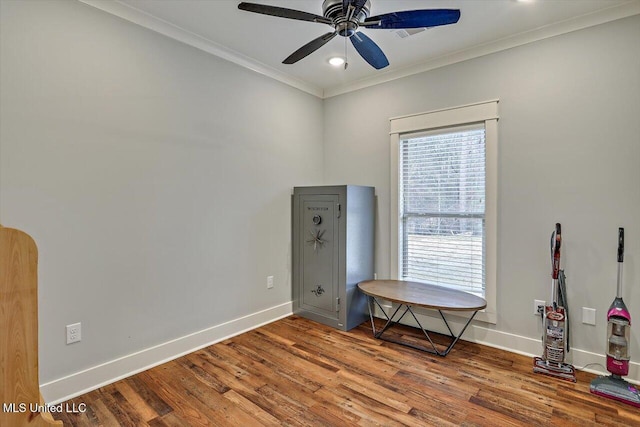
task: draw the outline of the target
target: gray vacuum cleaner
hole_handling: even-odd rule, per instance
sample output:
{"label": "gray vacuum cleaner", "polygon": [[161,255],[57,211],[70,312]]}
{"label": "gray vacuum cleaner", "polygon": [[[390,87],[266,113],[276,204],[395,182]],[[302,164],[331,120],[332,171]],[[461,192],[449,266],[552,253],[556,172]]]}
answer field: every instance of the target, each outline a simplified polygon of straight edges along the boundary
{"label": "gray vacuum cleaner", "polygon": [[631,316],[622,298],[622,270],[624,250],[624,229],[619,227],[618,240],[618,261],[617,294],[607,313],[608,327],[606,366],[611,375],[598,377],[591,382],[590,387],[591,393],[622,402],[640,408],[640,394],[637,388],[621,377],[628,375],[630,358],[629,347]]}
{"label": "gray vacuum cleaner", "polygon": [[569,315],[566,286],[564,271],[560,269],[561,224],[557,222],[555,228],[551,235],[550,247],[551,251],[552,279],[552,289],[550,302],[538,308],[542,318],[543,334],[542,340],[543,350],[542,357],[535,357],[533,361],[533,372],[569,381],[576,382],[576,375],[574,366],[565,362],[566,355],[569,351]]}

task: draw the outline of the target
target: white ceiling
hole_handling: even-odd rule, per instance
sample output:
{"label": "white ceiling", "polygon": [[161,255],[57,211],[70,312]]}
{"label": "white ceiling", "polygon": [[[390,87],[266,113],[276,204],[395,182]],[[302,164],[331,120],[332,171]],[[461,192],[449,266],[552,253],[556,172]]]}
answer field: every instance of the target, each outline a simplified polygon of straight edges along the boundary
{"label": "white ceiling", "polygon": [[[531,0],[524,2],[513,0],[371,0],[371,16],[394,11],[419,9],[452,8],[461,10],[461,18],[457,24],[432,28],[406,38],[401,38],[392,30],[360,29],[379,45],[389,59],[390,66],[377,71],[361,59],[351,44],[341,37],[337,37],[311,55],[292,65],[283,65],[281,61],[304,44],[332,29],[328,25],[280,18],[237,10],[238,0],[119,0],[115,2],[96,0],[79,0],[248,67],[321,97],[325,97],[504,49],[581,28],[640,13],[640,0]],[[322,15],[322,0],[251,0],[253,2],[295,9]],[[330,66],[327,61],[331,56],[344,56],[345,45],[349,64],[347,70]]]}

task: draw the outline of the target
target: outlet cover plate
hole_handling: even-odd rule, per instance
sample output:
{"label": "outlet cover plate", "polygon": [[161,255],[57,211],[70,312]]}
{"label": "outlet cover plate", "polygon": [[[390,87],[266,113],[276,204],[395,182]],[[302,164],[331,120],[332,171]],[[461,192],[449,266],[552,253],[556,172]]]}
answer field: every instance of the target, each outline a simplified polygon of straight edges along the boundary
{"label": "outlet cover plate", "polygon": [[534,304],[533,313],[534,315],[539,316],[540,314],[538,311],[538,307],[541,306],[545,307],[544,306],[546,305],[546,302],[542,300],[534,300]]}
{"label": "outlet cover plate", "polygon": [[592,308],[582,307],[582,323],[590,325],[596,325],[596,309]]}
{"label": "outlet cover plate", "polygon": [[70,344],[81,341],[81,323],[74,323],[76,324],[71,324],[66,326],[66,344]]}

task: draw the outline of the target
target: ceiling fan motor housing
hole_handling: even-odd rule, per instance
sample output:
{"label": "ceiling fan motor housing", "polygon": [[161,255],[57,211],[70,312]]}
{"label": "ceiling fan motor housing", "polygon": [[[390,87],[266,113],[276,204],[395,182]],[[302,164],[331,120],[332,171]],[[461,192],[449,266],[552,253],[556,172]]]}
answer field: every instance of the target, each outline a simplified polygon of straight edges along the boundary
{"label": "ceiling fan motor housing", "polygon": [[366,2],[359,13],[349,19],[343,12],[343,4],[342,0],[324,0],[322,7],[324,17],[331,19],[338,35],[345,37],[351,37],[358,30],[358,23],[369,16],[370,5],[370,1],[368,0]]}

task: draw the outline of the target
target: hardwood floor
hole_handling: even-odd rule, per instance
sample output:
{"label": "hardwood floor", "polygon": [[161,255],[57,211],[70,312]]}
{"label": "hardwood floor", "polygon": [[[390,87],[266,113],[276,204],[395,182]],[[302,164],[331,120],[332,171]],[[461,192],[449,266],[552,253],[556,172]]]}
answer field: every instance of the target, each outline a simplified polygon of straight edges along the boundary
{"label": "hardwood floor", "polygon": [[[291,316],[101,388],[69,401],[69,405],[87,404],[87,412],[53,414],[68,426],[252,426],[260,425],[328,426],[515,426],[548,425],[562,426],[581,425],[640,426],[640,409],[589,394],[589,383],[593,375],[579,371],[576,384],[531,373],[533,359],[461,340],[445,359],[372,338],[370,325],[366,323],[348,332],[339,331],[296,316]],[[412,328],[402,328],[403,338],[417,336]]]}

